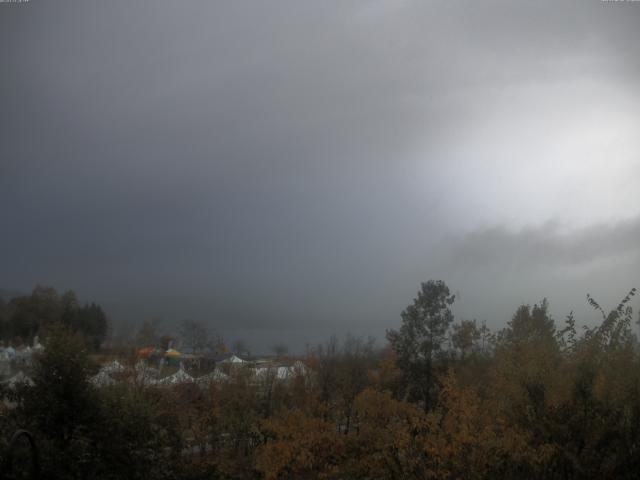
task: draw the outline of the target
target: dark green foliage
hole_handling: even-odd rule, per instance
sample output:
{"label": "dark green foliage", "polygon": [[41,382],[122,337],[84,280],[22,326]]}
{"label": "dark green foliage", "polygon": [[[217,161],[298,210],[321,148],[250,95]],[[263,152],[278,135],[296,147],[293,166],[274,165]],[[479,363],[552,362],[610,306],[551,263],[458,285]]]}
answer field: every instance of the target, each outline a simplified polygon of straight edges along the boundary
{"label": "dark green foliage", "polygon": [[451,337],[452,345],[460,354],[461,359],[466,358],[479,344],[482,337],[482,327],[479,328],[476,321],[463,320],[458,324],[453,324]]}
{"label": "dark green foliage", "polygon": [[150,390],[135,393],[124,386],[115,386],[100,391],[101,427],[92,431],[91,437],[97,457],[94,462],[92,478],[119,478],[123,479],[170,478],[173,465],[178,461],[182,447],[182,439],[177,416],[172,405],[156,391]]}
{"label": "dark green foliage", "polygon": [[86,358],[86,347],[81,337],[72,334],[63,326],[56,326],[49,329],[47,349],[41,360],[37,365],[33,377],[36,386],[23,388],[18,409],[15,413],[22,424],[35,433],[43,455],[43,462],[49,470],[59,472],[62,478],[74,478],[75,474],[83,470],[84,445],[88,443],[89,425],[99,424],[100,415],[96,392],[88,381],[89,368]]}
{"label": "dark green foliage", "polygon": [[10,317],[10,313],[8,305],[4,298],[0,297],[0,338],[5,338],[9,336],[10,332],[10,327],[9,323]]}
{"label": "dark green foliage", "polygon": [[73,290],[60,295],[53,288],[37,286],[30,295],[14,297],[5,305],[0,300],[0,333],[5,340],[14,340],[30,342],[36,334],[42,336],[49,328],[58,324],[66,325],[73,332],[79,333],[85,337],[92,348],[97,349],[105,339],[108,332],[108,320],[102,308],[95,303],[80,305]]}
{"label": "dark green foliage", "polygon": [[106,316],[101,307],[94,303],[80,306],[73,291],[68,291],[61,298],[61,303],[63,307],[63,312],[61,316],[62,323],[66,325],[73,331],[82,334],[89,342],[94,349],[100,348],[99,347],[106,337],[108,329],[108,324]]}
{"label": "dark green foliage", "polygon": [[450,294],[449,288],[442,280],[422,282],[417,298],[401,313],[402,323],[400,331],[392,330],[387,331],[387,337],[398,356],[398,365],[404,373],[407,386],[411,398],[423,400],[425,410],[429,408],[434,397],[432,391],[435,381],[434,359],[442,349],[449,327],[453,321],[453,315],[450,308],[456,296]]}
{"label": "dark green foliage", "polygon": [[97,391],[88,380],[91,367],[87,361],[85,339],[61,325],[49,329],[47,349],[37,364],[34,374],[34,387],[22,386],[12,397],[18,406],[9,412],[7,419],[9,428],[25,428],[34,433],[40,453],[42,468],[48,479],[123,479],[170,478],[167,469],[177,458],[182,448],[176,415],[171,406],[153,390],[137,392],[122,386]]}
{"label": "dark green foliage", "polygon": [[59,296],[53,288],[49,288],[38,286],[32,291],[31,295],[13,298],[9,303],[9,307],[11,312],[11,317],[9,322],[11,335],[20,337],[25,340],[32,338],[42,329],[49,325],[59,322],[62,312],[62,307]]}
{"label": "dark green foliage", "polygon": [[548,316],[548,303],[545,298],[540,304],[535,304],[532,308],[528,305],[523,305],[519,307],[509,323],[506,329],[501,332],[501,342],[516,346],[538,342],[555,342],[555,335],[556,331],[553,319]]}

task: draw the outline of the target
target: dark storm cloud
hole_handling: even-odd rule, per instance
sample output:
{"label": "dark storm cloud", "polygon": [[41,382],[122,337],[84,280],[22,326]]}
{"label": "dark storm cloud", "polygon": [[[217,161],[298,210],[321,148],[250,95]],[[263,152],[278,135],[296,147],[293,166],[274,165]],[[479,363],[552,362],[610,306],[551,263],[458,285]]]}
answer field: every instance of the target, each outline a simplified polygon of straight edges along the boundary
{"label": "dark storm cloud", "polygon": [[[379,327],[393,323],[421,280],[435,276],[460,280],[466,291],[484,285],[480,277],[495,244],[526,266],[548,260],[567,265],[602,256],[596,244],[607,239],[589,226],[616,217],[621,205],[637,200],[638,152],[640,44],[637,32],[640,8],[632,4],[593,2],[279,2],[46,2],[33,0],[26,4],[0,4],[1,108],[0,213],[2,221],[0,286],[27,289],[37,282],[78,290],[83,297],[104,301],[115,318],[138,321],[156,315],[171,321],[188,316],[208,319],[222,328],[243,326],[259,328],[325,325],[338,329]],[[631,252],[627,242],[638,229],[613,228],[607,252]],[[554,218],[579,225],[576,235],[525,228]],[[532,273],[525,279],[504,265],[506,284],[535,285],[538,277]],[[472,308],[494,312],[481,300]],[[455,238],[442,251],[442,238]],[[504,230],[485,227],[505,223]]]}

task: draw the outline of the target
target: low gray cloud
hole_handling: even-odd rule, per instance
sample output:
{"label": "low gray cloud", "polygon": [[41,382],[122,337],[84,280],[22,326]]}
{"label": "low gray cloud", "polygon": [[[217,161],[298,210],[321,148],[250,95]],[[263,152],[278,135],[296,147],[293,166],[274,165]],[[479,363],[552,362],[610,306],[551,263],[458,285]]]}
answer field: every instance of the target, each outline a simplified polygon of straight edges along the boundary
{"label": "low gray cloud", "polygon": [[610,260],[621,256],[640,255],[640,216],[625,221],[597,224],[578,229],[564,230],[558,222],[551,222],[538,226],[514,230],[504,226],[496,226],[471,232],[448,243],[450,261],[459,264],[461,268],[487,267],[502,268],[506,266],[523,267],[538,266],[542,268],[566,268],[587,266],[595,262]]}
{"label": "low gray cloud", "polygon": [[630,289],[639,285],[640,249],[637,240],[640,234],[640,216],[623,221],[603,223],[577,229],[568,229],[557,222],[517,229],[500,226],[488,227],[453,238],[439,245],[433,255],[439,259],[435,270],[446,277],[460,296],[456,306],[459,317],[486,319],[493,328],[501,328],[520,304],[527,303],[532,304],[546,298],[550,301],[553,314],[560,320],[571,311],[575,311],[578,322],[587,325],[600,320],[585,301],[587,292],[598,299],[605,308],[613,308]]}

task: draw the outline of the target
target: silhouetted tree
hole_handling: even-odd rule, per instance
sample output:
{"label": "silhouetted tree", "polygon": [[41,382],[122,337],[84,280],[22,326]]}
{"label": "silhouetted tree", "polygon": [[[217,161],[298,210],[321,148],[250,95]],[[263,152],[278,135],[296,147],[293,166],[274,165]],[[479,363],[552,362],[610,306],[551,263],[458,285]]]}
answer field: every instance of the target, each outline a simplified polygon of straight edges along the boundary
{"label": "silhouetted tree", "polygon": [[10,307],[12,311],[10,322],[11,335],[15,336],[19,336],[25,339],[30,339],[37,335],[42,327],[56,323],[60,321],[62,314],[62,305],[61,300],[55,289],[48,287],[38,286],[33,289],[31,294],[27,296],[14,297],[10,302]]}
{"label": "silhouetted tree", "polygon": [[248,344],[242,339],[237,339],[233,344],[232,351],[237,355],[249,355],[250,353]]}
{"label": "silhouetted tree", "polygon": [[462,360],[473,350],[477,343],[481,338],[481,332],[477,325],[476,320],[463,320],[459,323],[453,325],[451,338],[453,347],[459,351]]}
{"label": "silhouetted tree", "polygon": [[281,343],[277,344],[276,344],[271,347],[271,351],[279,358],[283,357],[287,355],[289,351],[287,345]]}
{"label": "silhouetted tree", "polygon": [[432,400],[432,390],[436,380],[434,368],[434,361],[445,340],[447,331],[453,320],[453,315],[450,308],[454,301],[456,295],[451,295],[448,286],[441,280],[431,281],[421,283],[421,288],[413,302],[401,313],[402,324],[399,330],[389,330],[386,336],[396,352],[398,364],[405,376],[406,383],[412,397],[421,399],[425,410],[430,408]]}
{"label": "silhouetted tree", "polygon": [[209,344],[210,334],[209,329],[206,324],[200,321],[190,319],[186,319],[181,323],[180,330],[180,334],[184,345],[191,348],[195,354],[205,348]]}
{"label": "silhouetted tree", "polygon": [[158,344],[159,340],[158,326],[160,322],[157,318],[150,321],[145,320],[138,331],[136,335],[136,344],[139,346],[154,346]]}

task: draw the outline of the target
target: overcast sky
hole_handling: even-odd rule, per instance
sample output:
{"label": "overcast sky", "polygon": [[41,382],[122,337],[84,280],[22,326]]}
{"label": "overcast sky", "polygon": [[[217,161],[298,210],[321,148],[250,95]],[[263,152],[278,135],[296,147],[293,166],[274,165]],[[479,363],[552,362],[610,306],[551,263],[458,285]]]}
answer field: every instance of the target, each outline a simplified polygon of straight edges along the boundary
{"label": "overcast sky", "polygon": [[279,339],[297,348],[305,342],[320,341],[331,332],[382,335],[385,329],[399,326],[401,310],[413,299],[421,281],[441,277],[459,297],[454,312],[458,318],[477,318],[496,328],[504,325],[519,304],[547,297],[558,320],[574,309],[585,323],[598,318],[585,307],[586,292],[611,307],[632,287],[640,284],[640,2],[562,1],[277,1],[32,1],[0,4],[0,288],[28,291],[37,283],[75,290],[82,299],[101,302],[116,324],[160,317],[167,325],[187,317],[206,321],[230,338],[242,336],[258,350]]}

